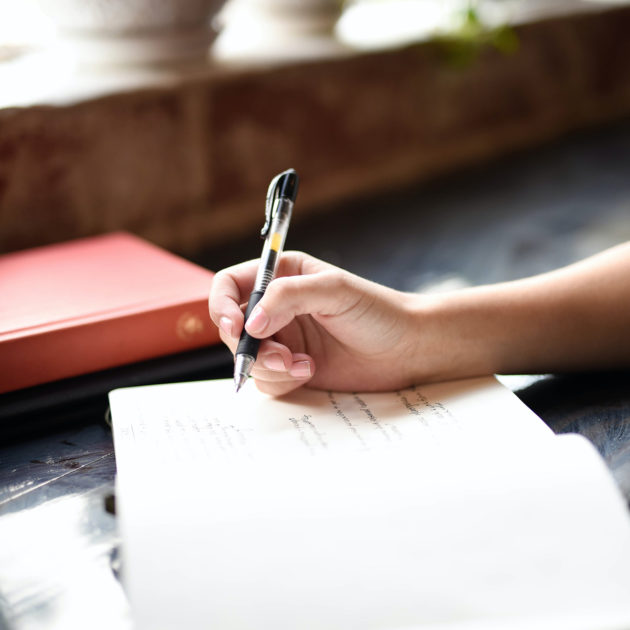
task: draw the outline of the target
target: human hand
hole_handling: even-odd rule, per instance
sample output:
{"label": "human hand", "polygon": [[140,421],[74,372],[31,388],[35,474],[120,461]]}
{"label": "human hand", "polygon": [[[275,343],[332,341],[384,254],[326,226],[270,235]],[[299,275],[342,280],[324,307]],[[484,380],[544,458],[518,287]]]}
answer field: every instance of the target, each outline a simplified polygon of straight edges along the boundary
{"label": "human hand", "polygon": [[[247,333],[263,340],[252,373],[259,390],[274,395],[281,395],[307,383],[309,387],[350,391],[391,390],[411,384],[415,376],[419,296],[403,293],[371,282],[300,252],[285,252],[280,260],[276,276],[246,323]],[[243,305],[247,300],[254,284],[258,261],[254,260],[222,270],[214,278],[209,300],[210,316],[219,329],[221,338],[234,354],[244,324]]]}
{"label": "human hand", "polygon": [[[249,334],[264,340],[252,373],[260,390],[277,396],[304,384],[314,388],[354,391],[394,390],[416,383],[446,380],[498,373],[540,373],[582,370],[627,368],[630,363],[630,343],[626,334],[630,321],[630,282],[630,243],[626,243],[564,268],[541,275],[489,286],[474,287],[439,295],[407,294],[375,284],[300,252],[288,252],[282,255],[276,277],[246,323]],[[210,296],[210,317],[218,326],[223,340],[234,353],[245,321],[241,306],[249,297],[257,270],[257,261],[249,261],[216,274]]]}

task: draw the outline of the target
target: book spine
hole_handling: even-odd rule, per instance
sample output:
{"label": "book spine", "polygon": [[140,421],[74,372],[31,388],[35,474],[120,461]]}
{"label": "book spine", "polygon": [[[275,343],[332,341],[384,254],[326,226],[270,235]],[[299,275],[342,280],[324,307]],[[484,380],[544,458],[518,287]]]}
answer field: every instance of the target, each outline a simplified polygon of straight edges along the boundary
{"label": "book spine", "polygon": [[182,304],[173,305],[149,311],[132,313],[117,317],[88,322],[5,341],[0,347],[0,393],[10,391],[180,352],[218,343],[220,339],[218,331],[208,316],[207,297]]}

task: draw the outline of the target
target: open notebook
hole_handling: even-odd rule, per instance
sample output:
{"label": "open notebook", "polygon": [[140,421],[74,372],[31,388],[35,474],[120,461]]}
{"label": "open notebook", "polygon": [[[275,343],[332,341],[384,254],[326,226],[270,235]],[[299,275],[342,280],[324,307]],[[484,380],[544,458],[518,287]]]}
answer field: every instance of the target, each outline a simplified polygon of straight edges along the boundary
{"label": "open notebook", "polygon": [[138,630],[182,628],[328,630],[427,628],[630,628],[630,521],[625,504],[600,457],[587,441],[577,436],[556,436],[508,390],[491,377],[424,386],[390,393],[345,394],[301,390],[281,399],[269,399],[250,384],[236,396],[231,381],[223,380],[121,389],[110,393],[117,464],[117,504],[123,545],[124,579]]}

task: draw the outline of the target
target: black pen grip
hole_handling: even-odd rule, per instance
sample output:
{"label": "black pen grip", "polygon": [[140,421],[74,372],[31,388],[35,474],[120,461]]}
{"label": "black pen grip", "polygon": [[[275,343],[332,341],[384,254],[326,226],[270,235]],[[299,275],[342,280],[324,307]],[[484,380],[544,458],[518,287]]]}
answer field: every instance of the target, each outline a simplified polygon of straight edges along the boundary
{"label": "black pen grip", "polygon": [[[250,336],[243,328],[236,351],[236,354],[246,354],[256,358],[261,340]],[[247,321],[251,313],[260,300],[264,296],[264,291],[253,291],[250,295],[245,314],[245,322]]]}

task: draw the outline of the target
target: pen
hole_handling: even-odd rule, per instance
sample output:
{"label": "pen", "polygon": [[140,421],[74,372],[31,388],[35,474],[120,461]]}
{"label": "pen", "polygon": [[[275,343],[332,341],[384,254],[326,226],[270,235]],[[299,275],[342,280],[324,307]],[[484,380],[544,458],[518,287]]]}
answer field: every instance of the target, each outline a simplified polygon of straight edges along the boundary
{"label": "pen", "polygon": [[[274,277],[278,262],[284,245],[297,192],[299,179],[294,169],[289,169],[275,176],[269,186],[266,199],[265,210],[265,223],[261,231],[261,236],[265,240],[253,289],[250,295],[245,314],[246,323],[254,308],[263,296],[269,284]],[[243,327],[235,355],[234,381],[237,393],[249,377],[256,358],[261,340],[250,336]]]}

